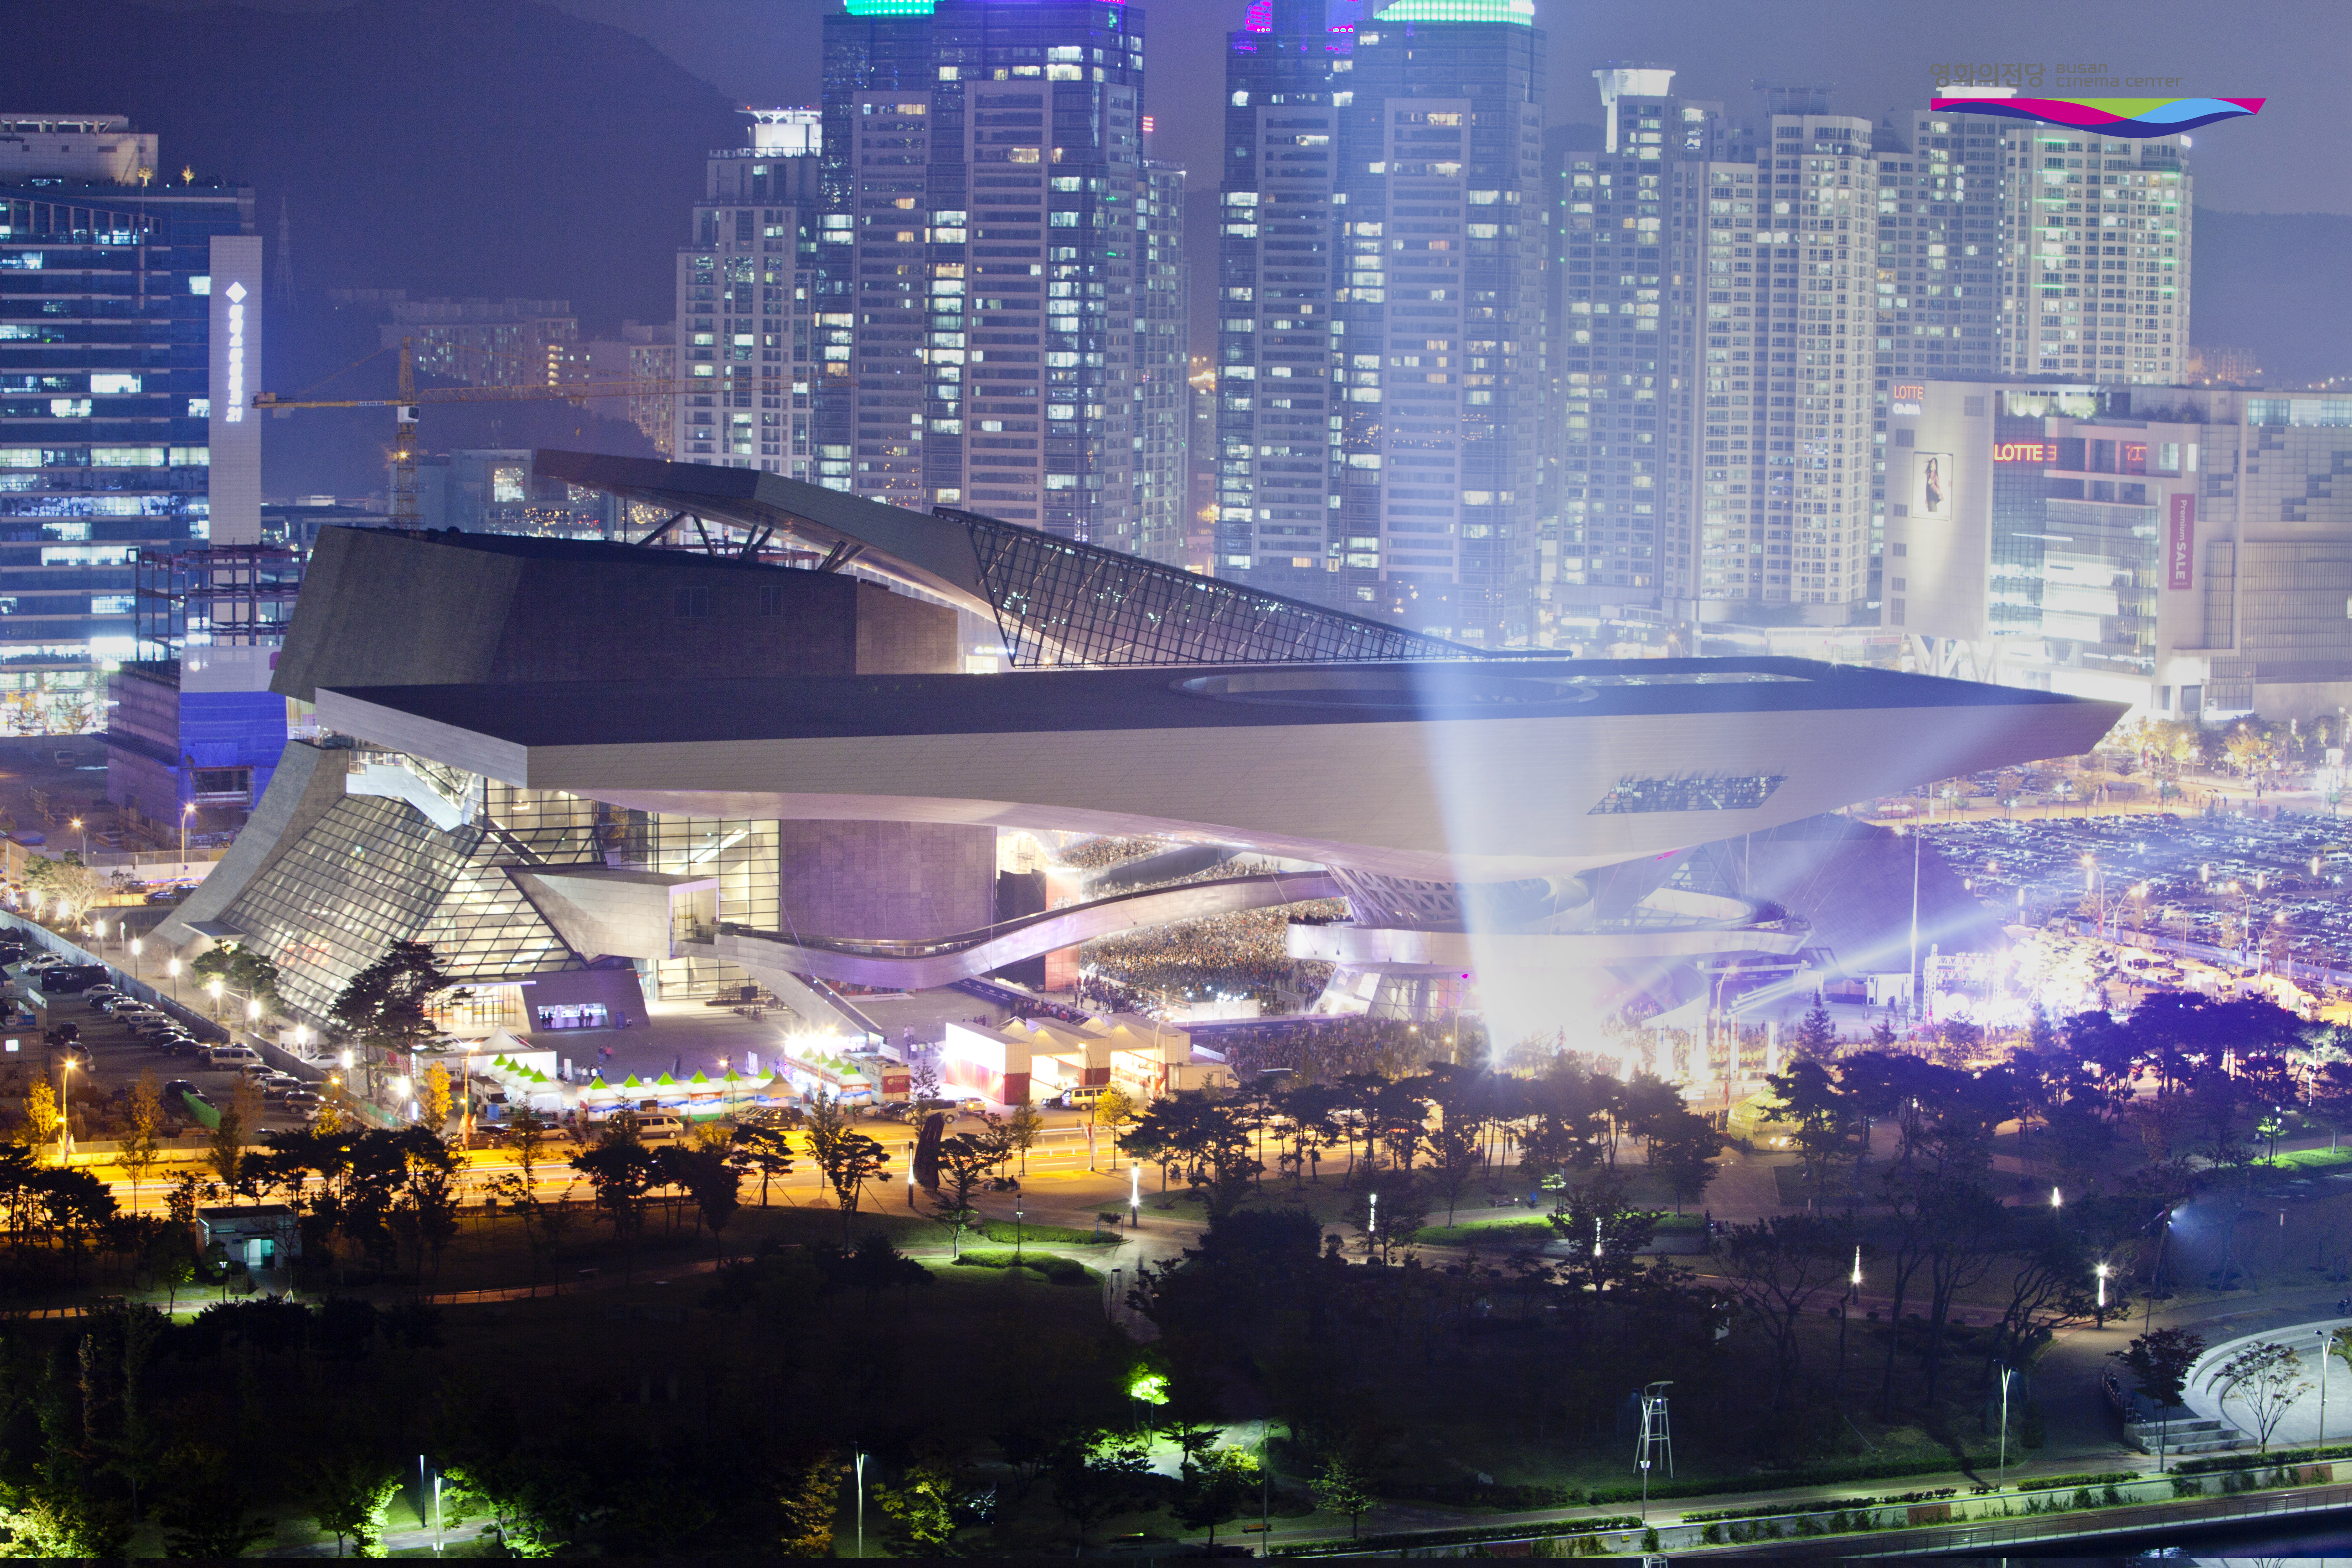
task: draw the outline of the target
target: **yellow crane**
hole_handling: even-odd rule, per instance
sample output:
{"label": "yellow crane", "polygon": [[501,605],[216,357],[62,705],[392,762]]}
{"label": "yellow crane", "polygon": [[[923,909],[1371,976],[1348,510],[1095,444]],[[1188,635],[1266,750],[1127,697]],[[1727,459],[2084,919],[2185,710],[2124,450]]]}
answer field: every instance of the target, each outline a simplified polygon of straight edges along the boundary
{"label": "yellow crane", "polygon": [[714,384],[650,380],[568,384],[548,383],[416,389],[411,338],[403,337],[399,353],[397,391],[394,398],[325,399],[284,397],[266,391],[254,394],[251,406],[281,414],[299,409],[391,407],[396,413],[390,516],[393,527],[417,527],[415,477],[418,420],[423,405],[541,400],[560,400],[581,404],[593,397],[673,396],[684,392],[716,390]]}

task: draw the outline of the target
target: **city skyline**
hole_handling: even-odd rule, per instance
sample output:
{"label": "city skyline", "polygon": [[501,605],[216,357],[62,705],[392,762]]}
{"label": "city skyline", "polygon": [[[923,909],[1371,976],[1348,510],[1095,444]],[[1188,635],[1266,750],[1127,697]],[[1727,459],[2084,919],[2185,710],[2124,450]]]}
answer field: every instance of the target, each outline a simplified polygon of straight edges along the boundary
{"label": "city skyline", "polygon": [[[2179,76],[2178,87],[2130,89],[2149,96],[2269,96],[2252,123],[2214,128],[2200,152],[2217,185],[2237,197],[2226,210],[2263,213],[2352,212],[2352,170],[2297,150],[2324,146],[2336,84],[2324,50],[2305,56],[2278,44],[2282,37],[2326,37],[2337,13],[2321,0],[2268,5],[2261,29],[2226,14],[2179,4],[2154,7],[2112,0],[2055,11],[2019,0],[1972,8],[1965,31],[1857,0],[1825,0],[1802,7],[1803,26],[1787,26],[1751,5],[1717,0],[1675,8],[1671,26],[1656,11],[1622,0],[1589,4],[1534,0],[1534,25],[1549,37],[1548,73],[1557,85],[1612,58],[1653,59],[1678,68],[1677,92],[1722,101],[1736,113],[1759,107],[1749,84],[1757,79],[1833,83],[1832,111],[1876,118],[1890,110],[1922,108],[1937,61],[2106,62],[2121,76]],[[776,13],[756,0],[715,0],[685,16],[653,0],[553,0],[560,9],[641,36],[723,89],[748,101],[791,88],[814,97],[814,74],[800,58],[818,8],[794,19],[786,37],[765,45],[743,33]],[[1223,68],[1216,40],[1240,24],[1249,0],[1157,0],[1144,7],[1159,39],[1153,86],[1160,93],[1186,82],[1213,92]],[[1159,154],[1197,163],[1215,143],[1206,121],[1171,129],[1177,141]],[[1586,100],[1563,101],[1556,87],[1550,124],[1596,121]],[[1993,47],[1989,39],[2033,40]]]}

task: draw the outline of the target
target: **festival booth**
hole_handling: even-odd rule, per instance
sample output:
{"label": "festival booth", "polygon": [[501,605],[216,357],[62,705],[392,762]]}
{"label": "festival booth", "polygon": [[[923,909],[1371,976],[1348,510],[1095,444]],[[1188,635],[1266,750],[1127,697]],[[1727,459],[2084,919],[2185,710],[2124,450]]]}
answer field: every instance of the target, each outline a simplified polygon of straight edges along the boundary
{"label": "festival booth", "polygon": [[838,1036],[798,1035],[788,1037],[777,1062],[778,1074],[804,1100],[821,1092],[833,1099],[849,1103],[867,1103],[878,1099],[881,1087],[876,1075],[867,1071],[869,1064],[879,1058],[855,1058],[847,1053],[848,1042]]}
{"label": "festival booth", "polygon": [[1051,1097],[1074,1088],[1116,1084],[1140,1104],[1172,1092],[1231,1085],[1231,1075],[1221,1063],[1194,1060],[1189,1035],[1139,1016],[1120,1014],[1076,1024],[1056,1019],[1010,1020],[1000,1028],[950,1022],[941,1047],[942,1079],[954,1088],[1006,1107],[1025,1102],[1034,1095]]}
{"label": "festival booth", "polygon": [[793,1083],[782,1076],[764,1080],[740,1073],[730,1066],[716,1079],[699,1069],[683,1080],[666,1071],[647,1081],[630,1073],[617,1083],[607,1083],[598,1076],[574,1091],[582,1114],[590,1121],[604,1120],[620,1111],[669,1113],[686,1120],[705,1120],[737,1115],[749,1109],[794,1104],[799,1096]]}

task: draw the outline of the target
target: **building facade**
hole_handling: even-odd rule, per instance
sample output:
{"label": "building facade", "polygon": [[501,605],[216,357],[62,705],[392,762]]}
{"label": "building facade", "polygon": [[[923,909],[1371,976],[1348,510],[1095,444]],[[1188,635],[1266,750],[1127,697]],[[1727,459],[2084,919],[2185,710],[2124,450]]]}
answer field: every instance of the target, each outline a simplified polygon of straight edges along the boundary
{"label": "building facade", "polygon": [[1555,615],[1614,606],[1651,609],[1668,598],[1688,599],[1696,584],[1687,521],[1700,481],[1696,471],[1698,279],[1704,272],[1704,217],[1710,165],[1730,159],[1729,130],[1718,104],[1676,96],[1668,68],[1614,62],[1595,70],[1604,121],[1601,146],[1566,151],[1552,195],[1558,274],[1551,363],[1558,470],[1549,501],[1556,520],[1547,596]]}
{"label": "building facade", "polygon": [[704,197],[693,208],[690,245],[677,251],[675,368],[680,391],[666,404],[674,417],[668,450],[686,461],[803,477],[810,471],[814,307],[822,191],[819,113],[813,110],[752,110],[752,145],[709,153]]}
{"label": "building facade", "polygon": [[2352,400],[2321,395],[2033,382],[1927,382],[1891,405],[1885,610],[1886,626],[1905,633],[1921,667],[2015,685],[2126,701],[2148,716],[2213,721],[2249,713],[2310,720],[2352,704],[2352,491],[2337,489],[2352,467]]}
{"label": "building facade", "polygon": [[[1223,578],[1309,600],[1336,601],[1339,536],[1330,505],[1344,462],[1336,425],[1344,391],[1330,385],[1339,228],[1338,96],[1351,79],[1353,28],[1318,0],[1277,0],[1252,11],[1228,41],[1217,289],[1215,574]],[[1376,562],[1377,543],[1359,557]]]}
{"label": "building facade", "polygon": [[900,505],[971,507],[1066,537],[1133,552],[1143,544],[1137,493],[1139,205],[1150,198],[1140,155],[1145,16],[1139,7],[1012,0],[851,0],[845,14],[827,18],[824,118],[827,139],[822,330],[825,368],[819,481]]}
{"label": "building facade", "polygon": [[1136,552],[1165,564],[1182,564],[1191,510],[1189,505],[1192,392],[1188,381],[1190,268],[1183,255],[1186,171],[1180,165],[1147,158],[1139,189],[1135,333],[1136,381],[1132,395],[1136,423],[1135,504]]}
{"label": "building facade", "polygon": [[1524,0],[1400,0],[1358,28],[1338,145],[1347,289],[1338,304],[1334,355],[1344,357],[1347,405],[1341,422],[1340,604],[1482,647],[1526,647],[1532,637],[1545,405],[1543,324],[1549,236],[1545,208],[1543,39]]}
{"label": "building facade", "polygon": [[158,183],[156,140],[119,116],[1,117],[0,203],[0,731],[25,734],[81,732],[103,728],[106,667],[133,658],[137,552],[205,542],[257,542],[259,534],[258,423],[248,405],[258,386],[262,268],[250,190],[216,183]]}

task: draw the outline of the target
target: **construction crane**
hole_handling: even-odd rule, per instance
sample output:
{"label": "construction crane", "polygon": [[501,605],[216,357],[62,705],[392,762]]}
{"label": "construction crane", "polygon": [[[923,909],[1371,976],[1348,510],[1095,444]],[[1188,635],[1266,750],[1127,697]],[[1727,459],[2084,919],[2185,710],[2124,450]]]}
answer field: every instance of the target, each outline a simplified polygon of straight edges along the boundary
{"label": "construction crane", "polygon": [[397,393],[394,398],[353,399],[289,398],[265,391],[253,395],[252,407],[284,414],[299,409],[365,408],[389,407],[396,412],[390,515],[392,527],[414,529],[418,525],[415,482],[418,420],[424,405],[544,400],[583,403],[592,398],[676,395],[683,392],[713,392],[713,384],[654,380],[567,384],[549,383],[416,389],[411,338],[404,337],[399,349]]}

